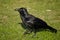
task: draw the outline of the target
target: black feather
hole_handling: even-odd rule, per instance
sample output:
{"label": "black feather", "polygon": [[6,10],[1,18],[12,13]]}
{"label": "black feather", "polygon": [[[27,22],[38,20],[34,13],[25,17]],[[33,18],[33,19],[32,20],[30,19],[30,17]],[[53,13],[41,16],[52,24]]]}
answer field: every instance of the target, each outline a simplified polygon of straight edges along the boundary
{"label": "black feather", "polygon": [[[53,28],[48,25],[47,24],[46,22],[32,15],[28,14],[27,9],[25,8],[20,8],[16,10],[19,12],[19,13],[22,20],[22,23],[26,29],[32,32],[36,33],[38,31],[36,30],[44,29],[48,29],[52,32],[55,32],[56,34],[57,30]],[[25,31],[25,33],[26,33],[26,32]]]}

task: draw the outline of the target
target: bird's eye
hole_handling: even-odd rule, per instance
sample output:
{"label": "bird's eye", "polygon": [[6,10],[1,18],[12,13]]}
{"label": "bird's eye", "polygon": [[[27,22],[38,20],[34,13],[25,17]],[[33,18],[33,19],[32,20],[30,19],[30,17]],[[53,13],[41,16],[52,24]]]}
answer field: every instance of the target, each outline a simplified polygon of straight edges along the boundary
{"label": "bird's eye", "polygon": [[26,21],[29,21],[28,17],[27,19],[26,17]]}

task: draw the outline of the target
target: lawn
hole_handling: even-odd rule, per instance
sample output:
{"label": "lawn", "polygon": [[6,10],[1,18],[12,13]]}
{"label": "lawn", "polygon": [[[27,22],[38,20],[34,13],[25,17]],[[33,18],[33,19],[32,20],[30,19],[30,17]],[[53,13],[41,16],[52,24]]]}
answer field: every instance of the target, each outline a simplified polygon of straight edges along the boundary
{"label": "lawn", "polygon": [[[60,40],[60,0],[0,0],[0,40]],[[25,35],[25,37],[23,34],[25,30],[25,29],[22,28],[21,24],[17,24],[23,22],[21,21],[19,13],[16,11],[13,10],[16,8],[21,8],[19,7],[23,7],[27,8],[27,9],[29,13],[30,14],[31,14],[43,20],[49,25],[58,30],[58,32],[56,34],[48,31],[43,31],[37,32],[36,37],[34,37],[32,38],[33,33]]]}

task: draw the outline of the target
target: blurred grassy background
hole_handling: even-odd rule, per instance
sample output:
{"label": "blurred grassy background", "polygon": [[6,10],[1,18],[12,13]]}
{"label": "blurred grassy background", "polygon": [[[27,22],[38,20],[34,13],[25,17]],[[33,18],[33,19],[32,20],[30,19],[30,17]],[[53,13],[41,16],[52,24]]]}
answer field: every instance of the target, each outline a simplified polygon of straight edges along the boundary
{"label": "blurred grassy background", "polygon": [[[60,40],[60,30],[59,32],[60,28],[60,0],[0,0],[0,40]],[[47,31],[42,31],[37,33],[36,38],[34,37],[35,38],[30,37],[34,34],[32,32],[30,35],[26,35],[26,37],[23,36],[24,29],[22,28],[20,24],[17,24],[21,22],[21,20],[18,12],[14,11],[15,8],[21,8],[19,7],[23,7],[27,8],[29,13],[37,17],[42,19],[42,20],[46,21],[48,25],[52,26],[52,27],[57,29],[58,30],[57,34],[52,33]],[[37,39],[37,37],[38,37],[38,38]]]}

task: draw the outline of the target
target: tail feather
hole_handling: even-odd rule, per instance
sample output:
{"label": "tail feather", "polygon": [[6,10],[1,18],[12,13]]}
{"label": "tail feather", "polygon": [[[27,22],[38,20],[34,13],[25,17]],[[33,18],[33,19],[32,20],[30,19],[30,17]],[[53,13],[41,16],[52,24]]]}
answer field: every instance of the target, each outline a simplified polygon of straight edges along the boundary
{"label": "tail feather", "polygon": [[52,32],[58,33],[57,32],[57,30],[49,26],[48,25],[48,29]]}

